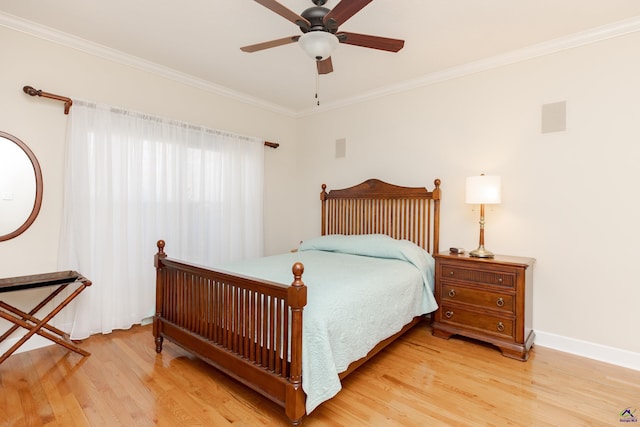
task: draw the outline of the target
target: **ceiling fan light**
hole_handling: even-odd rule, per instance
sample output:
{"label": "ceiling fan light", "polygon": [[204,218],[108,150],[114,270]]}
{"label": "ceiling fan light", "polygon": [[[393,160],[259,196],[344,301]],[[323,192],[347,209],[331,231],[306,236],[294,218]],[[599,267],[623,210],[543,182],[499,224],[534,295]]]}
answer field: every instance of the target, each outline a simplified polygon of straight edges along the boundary
{"label": "ceiling fan light", "polygon": [[298,42],[302,49],[312,58],[318,61],[324,60],[330,57],[333,52],[338,46],[339,42],[337,37],[333,34],[325,31],[310,31],[300,36]]}

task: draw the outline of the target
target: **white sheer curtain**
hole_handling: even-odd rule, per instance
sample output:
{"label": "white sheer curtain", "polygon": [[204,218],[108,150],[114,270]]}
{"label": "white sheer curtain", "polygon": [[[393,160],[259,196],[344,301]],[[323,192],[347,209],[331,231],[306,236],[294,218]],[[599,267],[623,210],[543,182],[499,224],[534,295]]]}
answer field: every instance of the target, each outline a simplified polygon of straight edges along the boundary
{"label": "white sheer curtain", "polygon": [[111,107],[74,100],[67,139],[63,223],[61,235],[59,266],[61,270],[75,269],[94,282],[76,300],[71,336],[80,340],[94,333],[108,333],[115,329],[127,329],[155,312],[155,273],[153,262],[157,239],[166,240],[166,251],[170,256],[206,265],[263,255],[263,195],[264,141],[199,127]]}

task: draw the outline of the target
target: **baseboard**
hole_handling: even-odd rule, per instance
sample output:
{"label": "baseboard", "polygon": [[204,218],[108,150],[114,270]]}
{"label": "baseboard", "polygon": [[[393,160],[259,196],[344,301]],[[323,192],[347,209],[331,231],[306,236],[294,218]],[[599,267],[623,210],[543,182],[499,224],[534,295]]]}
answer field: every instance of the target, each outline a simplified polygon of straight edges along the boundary
{"label": "baseboard", "polygon": [[[28,351],[33,350],[51,345],[56,345],[51,341],[38,335],[34,335],[16,350],[13,354],[17,354]],[[24,334],[9,338],[0,345],[0,354],[4,354],[8,350],[18,341],[21,339]]]}
{"label": "baseboard", "polygon": [[640,371],[640,353],[630,351],[602,345],[537,330],[535,330],[535,346],[542,346],[588,358],[623,367],[635,370]]}
{"label": "baseboard", "polygon": [[[36,334],[34,334],[12,354],[16,354],[52,345],[56,345],[53,341]],[[27,333],[27,330],[23,328],[18,328],[13,334],[0,344],[0,354],[4,354],[9,349]],[[63,325],[50,322],[51,325],[61,329],[63,331],[67,331],[71,330],[71,323],[64,323]]]}
{"label": "baseboard", "polygon": [[[25,343],[16,350],[13,354],[17,354],[28,351],[56,344],[50,340],[38,335],[34,335]],[[0,355],[5,353],[10,348],[18,341],[19,341],[26,332],[24,329],[16,331],[13,336],[7,339],[7,340],[0,344]],[[141,320],[140,325],[146,325],[153,322],[153,317],[148,317]],[[73,328],[71,324],[67,324],[60,328],[64,331],[69,331]]]}

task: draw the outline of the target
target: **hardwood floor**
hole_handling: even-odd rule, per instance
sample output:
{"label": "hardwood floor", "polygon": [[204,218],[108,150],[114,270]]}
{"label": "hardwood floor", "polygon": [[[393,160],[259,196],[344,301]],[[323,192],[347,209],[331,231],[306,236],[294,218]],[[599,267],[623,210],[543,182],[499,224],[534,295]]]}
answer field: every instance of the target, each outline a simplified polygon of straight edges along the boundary
{"label": "hardwood floor", "polygon": [[[541,347],[534,347],[528,362],[519,362],[502,356],[495,348],[460,338],[444,340],[432,336],[429,325],[421,324],[346,379],[339,395],[319,407],[303,420],[303,426],[423,426],[458,425],[463,426],[620,425],[620,414],[625,408],[640,409],[640,372],[622,368]],[[289,424],[280,407],[225,376],[171,343],[166,342],[162,355],[156,355],[150,325],[102,336],[93,336],[81,345],[93,354],[85,359],[56,345],[12,356],[0,365],[0,426],[268,426]]]}

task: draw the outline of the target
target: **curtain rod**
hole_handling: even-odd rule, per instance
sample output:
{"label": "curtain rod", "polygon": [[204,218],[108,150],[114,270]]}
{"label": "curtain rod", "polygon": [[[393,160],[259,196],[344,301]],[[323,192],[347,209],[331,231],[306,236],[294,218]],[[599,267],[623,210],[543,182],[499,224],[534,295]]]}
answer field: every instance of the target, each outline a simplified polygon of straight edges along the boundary
{"label": "curtain rod", "polygon": [[39,96],[56,100],[62,101],[65,103],[64,110],[64,114],[68,114],[73,102],[70,98],[42,91],[43,90],[37,90],[30,86],[24,86],[23,91],[27,94],[31,96]]}
{"label": "curtain rod", "polygon": [[[46,92],[41,90],[37,90],[30,86],[24,86],[23,91],[27,94],[31,96],[38,96],[52,99],[62,101],[64,102],[64,114],[68,114],[73,102],[70,98]],[[269,147],[274,149],[279,147],[279,143],[265,141],[263,146]]]}

